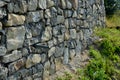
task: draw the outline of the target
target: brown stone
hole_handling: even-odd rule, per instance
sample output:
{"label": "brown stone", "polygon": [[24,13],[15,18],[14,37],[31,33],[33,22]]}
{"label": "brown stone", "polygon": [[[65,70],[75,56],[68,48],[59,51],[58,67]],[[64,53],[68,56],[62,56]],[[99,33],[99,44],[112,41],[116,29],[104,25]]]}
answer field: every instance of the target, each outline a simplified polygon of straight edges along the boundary
{"label": "brown stone", "polygon": [[72,2],[73,8],[76,10],[78,7],[78,0],[71,0]]}

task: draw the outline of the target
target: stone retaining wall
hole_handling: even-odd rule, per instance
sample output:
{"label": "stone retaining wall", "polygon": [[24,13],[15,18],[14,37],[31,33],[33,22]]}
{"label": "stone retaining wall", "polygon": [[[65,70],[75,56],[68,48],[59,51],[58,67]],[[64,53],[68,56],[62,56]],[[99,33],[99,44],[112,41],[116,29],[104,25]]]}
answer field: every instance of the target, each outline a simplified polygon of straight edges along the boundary
{"label": "stone retaining wall", "polygon": [[50,75],[54,74],[58,63],[64,64],[68,64],[71,59],[75,56],[80,54],[82,50],[84,50],[90,43],[90,36],[92,33],[94,26],[104,26],[105,11],[104,8],[104,0],[0,0],[0,80],[43,80]]}

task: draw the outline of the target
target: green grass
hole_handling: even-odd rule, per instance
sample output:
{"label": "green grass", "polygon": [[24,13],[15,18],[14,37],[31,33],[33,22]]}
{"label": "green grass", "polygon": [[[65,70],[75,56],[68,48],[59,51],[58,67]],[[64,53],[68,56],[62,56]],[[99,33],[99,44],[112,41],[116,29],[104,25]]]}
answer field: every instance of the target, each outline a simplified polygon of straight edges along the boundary
{"label": "green grass", "polygon": [[106,17],[106,23],[107,27],[113,27],[120,26],[120,11],[117,11],[115,14],[110,16]]}

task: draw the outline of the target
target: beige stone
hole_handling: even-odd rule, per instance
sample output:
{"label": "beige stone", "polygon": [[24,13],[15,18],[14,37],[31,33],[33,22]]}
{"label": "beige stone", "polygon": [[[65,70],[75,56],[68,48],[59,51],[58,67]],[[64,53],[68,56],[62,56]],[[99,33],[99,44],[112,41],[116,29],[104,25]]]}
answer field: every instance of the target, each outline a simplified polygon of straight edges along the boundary
{"label": "beige stone", "polygon": [[5,26],[13,26],[20,25],[24,24],[25,18],[25,16],[21,15],[12,14],[8,14],[8,20],[5,24]]}
{"label": "beige stone", "polygon": [[38,63],[40,63],[41,59],[41,58],[39,54],[32,54],[28,56],[26,63],[26,68],[29,68]]}
{"label": "beige stone", "polygon": [[0,30],[2,30],[2,23],[0,21]]}

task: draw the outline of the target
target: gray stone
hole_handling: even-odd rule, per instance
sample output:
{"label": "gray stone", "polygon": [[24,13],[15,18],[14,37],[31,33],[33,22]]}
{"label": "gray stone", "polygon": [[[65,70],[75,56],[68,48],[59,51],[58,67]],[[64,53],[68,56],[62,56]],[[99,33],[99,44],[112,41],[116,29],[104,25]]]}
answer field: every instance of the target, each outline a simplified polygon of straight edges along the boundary
{"label": "gray stone", "polygon": [[64,41],[64,34],[62,35],[58,35],[58,40],[60,43]]}
{"label": "gray stone", "polygon": [[7,3],[3,1],[0,1],[0,7],[2,7],[6,5]]}
{"label": "gray stone", "polygon": [[50,9],[46,9],[45,12],[45,18],[50,18],[51,16]]}
{"label": "gray stone", "polygon": [[56,48],[54,47],[50,48],[50,50],[48,52],[48,57],[51,57],[54,53],[55,55],[55,52]]}
{"label": "gray stone", "polygon": [[41,62],[44,63],[46,61],[47,57],[48,56],[44,53],[42,54],[41,55]]}
{"label": "gray stone", "polygon": [[54,3],[55,2],[51,0],[47,0],[47,8],[49,8],[55,5]]}
{"label": "gray stone", "polygon": [[71,49],[70,52],[70,58],[71,60],[75,57],[75,53],[76,54],[74,49]]}
{"label": "gray stone", "polygon": [[38,9],[37,8],[38,0],[29,0],[28,3],[28,10],[31,11]]}
{"label": "gray stone", "polygon": [[39,23],[32,23],[26,24],[25,28],[26,27],[27,27],[27,31],[26,29],[27,34],[27,38],[29,38],[29,39],[33,37],[35,37],[41,35],[42,35],[44,24],[41,22],[37,22]]}
{"label": "gray stone", "polygon": [[41,56],[38,54],[30,54],[27,58],[26,64],[26,68],[29,68],[36,64],[40,63],[41,59]]}
{"label": "gray stone", "polygon": [[54,45],[57,45],[57,39],[55,38],[53,38],[53,41]]}
{"label": "gray stone", "polygon": [[0,8],[0,19],[4,18],[7,14],[6,15],[6,11],[5,8]]}
{"label": "gray stone", "polygon": [[10,76],[9,75],[8,80],[17,80],[18,78],[14,75]]}
{"label": "gray stone", "polygon": [[43,78],[44,80],[48,79],[49,75],[50,66],[50,62],[48,60],[46,63],[45,61],[44,67]]}
{"label": "gray stone", "polygon": [[68,0],[66,0],[67,7],[68,9],[72,9],[72,5],[70,1]]}
{"label": "gray stone", "polygon": [[43,19],[43,11],[42,10],[40,11],[33,12],[29,12],[28,11],[26,20],[29,24],[29,22],[37,22],[42,19]]}
{"label": "gray stone", "polygon": [[35,73],[32,77],[35,79],[33,80],[42,80],[41,75],[42,77],[42,73],[41,72],[37,72],[39,73]]}
{"label": "gray stone", "polygon": [[50,70],[49,74],[51,75],[55,73],[56,69],[56,67],[53,61],[50,66]]}
{"label": "gray stone", "polygon": [[74,11],[72,17],[76,18],[78,16],[76,11]]}
{"label": "gray stone", "polygon": [[61,1],[61,5],[63,9],[66,9],[67,5],[66,6],[66,1],[64,0],[59,0]]}
{"label": "gray stone", "polygon": [[59,57],[61,57],[63,55],[64,47],[56,47],[56,49],[55,54],[54,54],[56,58]]}
{"label": "gray stone", "polygon": [[33,76],[29,76],[27,77],[26,77],[22,80],[33,80],[32,77]]}
{"label": "gray stone", "polygon": [[76,41],[75,40],[71,40],[67,43],[69,43],[68,46],[70,49],[75,49],[76,45]]}
{"label": "gray stone", "polygon": [[69,26],[68,19],[65,19],[65,28],[67,28],[68,30]]}
{"label": "gray stone", "polygon": [[27,56],[29,53],[27,49],[25,48],[24,48],[20,51],[22,52],[22,56]]}
{"label": "gray stone", "polygon": [[0,66],[0,80],[7,80],[8,73],[7,75],[8,72],[8,69],[5,67],[1,66],[1,63]]}
{"label": "gray stone", "polygon": [[5,63],[7,63],[12,62],[21,58],[22,56],[21,52],[20,52],[16,50],[14,50],[14,52],[13,50],[11,54],[6,54],[8,55],[3,56],[2,62]]}
{"label": "gray stone", "polygon": [[63,63],[64,64],[68,64],[69,60],[69,50],[70,49],[66,48],[64,50]]}
{"label": "gray stone", "polygon": [[7,50],[6,49],[4,46],[0,46],[0,56],[2,56],[6,55]]}
{"label": "gray stone", "polygon": [[[44,70],[44,68],[42,64],[37,64],[39,65],[36,65],[37,72],[40,72],[42,74]],[[41,76],[41,75],[40,74],[40,76]]]}
{"label": "gray stone", "polygon": [[51,41],[48,41],[48,45],[50,49],[54,44],[54,41],[53,40],[49,40]]}
{"label": "gray stone", "polygon": [[50,69],[50,62],[48,61],[46,62],[45,62],[44,66],[44,70],[47,71]]}
{"label": "gray stone", "polygon": [[65,10],[64,14],[66,18],[68,18],[72,17],[73,12],[70,10]]}
{"label": "gray stone", "polygon": [[45,29],[45,30],[41,38],[42,42],[44,42],[50,40],[52,37],[52,28],[49,26],[48,25]]}
{"label": "gray stone", "polygon": [[12,3],[9,3],[7,9],[8,7],[8,11],[11,12],[19,13],[23,13],[27,12],[27,2],[24,0],[15,0],[17,1],[12,1]]}
{"label": "gray stone", "polygon": [[5,26],[13,26],[20,25],[24,24],[25,18],[25,16],[21,15],[12,14],[8,14],[8,18],[7,22],[4,23]]}
{"label": "gray stone", "polygon": [[7,35],[7,50],[9,51],[14,49],[21,48],[23,45],[25,33],[25,29],[24,26],[21,26],[17,27],[12,27],[8,28]]}
{"label": "gray stone", "polygon": [[29,69],[21,68],[19,71],[15,72],[14,76],[15,74],[19,74],[18,77],[20,77],[24,78],[30,76],[28,75],[32,75],[32,68]]}
{"label": "gray stone", "polygon": [[64,16],[57,16],[57,22],[55,23],[59,24],[63,24],[64,22]]}
{"label": "gray stone", "polygon": [[76,47],[75,51],[76,55],[80,55],[82,50],[81,48],[82,46],[81,42],[77,40],[76,43],[77,44]]}
{"label": "gray stone", "polygon": [[47,7],[47,1],[45,0],[39,0],[38,5],[40,9],[46,9]]}
{"label": "gray stone", "polygon": [[70,38],[72,39],[76,39],[76,34],[77,36],[76,31],[75,29],[74,29],[70,29]]}

